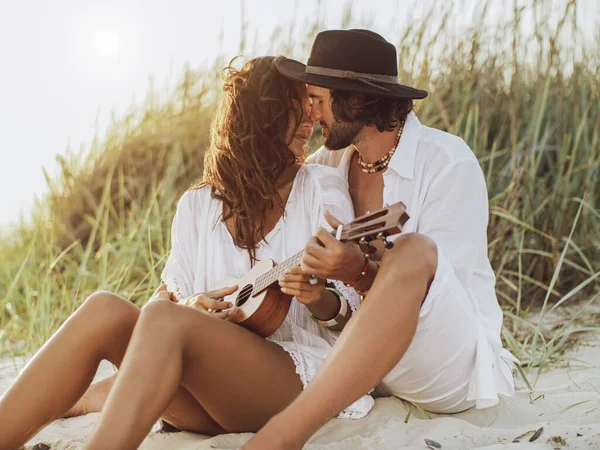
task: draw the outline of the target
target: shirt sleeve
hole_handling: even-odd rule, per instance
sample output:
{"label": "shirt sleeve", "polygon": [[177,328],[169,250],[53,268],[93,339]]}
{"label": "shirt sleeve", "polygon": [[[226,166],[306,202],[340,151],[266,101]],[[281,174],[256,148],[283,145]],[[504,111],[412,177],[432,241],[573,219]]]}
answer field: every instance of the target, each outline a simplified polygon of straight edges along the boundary
{"label": "shirt sleeve", "polygon": [[353,206],[351,201],[347,184],[343,177],[334,170],[325,167],[313,170],[316,175],[310,181],[314,186],[313,209],[312,209],[315,228],[315,232],[317,227],[323,227],[329,230],[333,229],[327,222],[324,215],[325,211],[329,211],[332,215],[344,224],[348,223],[354,219],[354,215]]}
{"label": "shirt sleeve", "polygon": [[[317,218],[316,226],[325,228],[332,231],[332,227],[326,221],[324,215],[324,211],[329,211],[334,217],[344,224],[351,222],[354,218],[354,211],[347,184],[343,177],[336,172],[328,170],[326,174],[319,176],[316,185],[315,198],[313,216]],[[352,311],[356,311],[360,305],[360,298],[354,289],[346,287],[343,282],[336,280],[327,280],[333,283],[336,289],[346,298]]]}
{"label": "shirt sleeve", "polygon": [[325,153],[327,150],[323,147],[321,147],[312,154],[307,157],[306,162],[308,164],[321,164],[326,165],[325,158],[326,154]]}
{"label": "shirt sleeve", "polygon": [[176,212],[172,223],[171,232],[171,250],[161,276],[162,282],[167,285],[167,290],[173,293],[176,298],[181,301],[194,294],[194,276],[197,257],[197,245],[194,244],[198,242],[197,230],[195,226],[193,201],[194,199],[193,191],[187,191],[181,198],[178,203]]}
{"label": "shirt sleeve", "polygon": [[322,146],[316,151],[307,158],[306,161],[307,164],[318,164],[327,166],[335,168],[338,168],[345,155],[345,150],[330,150]]}
{"label": "shirt sleeve", "polygon": [[466,288],[470,285],[474,270],[482,249],[487,249],[487,229],[489,214],[488,194],[483,173],[476,158],[457,162],[445,170],[432,184],[427,193],[416,231],[424,234],[433,239],[451,263],[460,282]]}

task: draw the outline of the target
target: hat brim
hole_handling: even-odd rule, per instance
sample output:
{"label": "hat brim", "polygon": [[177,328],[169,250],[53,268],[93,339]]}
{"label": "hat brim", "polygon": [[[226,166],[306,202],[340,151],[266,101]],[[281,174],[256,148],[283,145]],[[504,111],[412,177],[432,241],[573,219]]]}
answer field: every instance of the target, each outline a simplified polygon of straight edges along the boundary
{"label": "hat brim", "polygon": [[312,85],[330,89],[368,94],[376,96],[403,99],[422,99],[428,96],[427,91],[418,89],[408,86],[399,84],[377,83],[379,85],[389,90],[386,92],[359,81],[328,76],[305,73],[306,65],[291,59],[285,58],[277,61],[276,66],[280,74],[290,79]]}

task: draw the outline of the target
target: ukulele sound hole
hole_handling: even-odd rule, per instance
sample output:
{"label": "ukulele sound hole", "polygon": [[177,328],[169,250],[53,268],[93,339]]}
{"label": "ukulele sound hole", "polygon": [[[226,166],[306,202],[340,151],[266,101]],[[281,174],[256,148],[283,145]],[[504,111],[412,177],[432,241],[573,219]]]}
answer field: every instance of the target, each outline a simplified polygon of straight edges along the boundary
{"label": "ukulele sound hole", "polygon": [[237,297],[235,303],[235,305],[239,307],[240,306],[244,305],[251,295],[253,287],[252,285],[246,285],[240,292]]}

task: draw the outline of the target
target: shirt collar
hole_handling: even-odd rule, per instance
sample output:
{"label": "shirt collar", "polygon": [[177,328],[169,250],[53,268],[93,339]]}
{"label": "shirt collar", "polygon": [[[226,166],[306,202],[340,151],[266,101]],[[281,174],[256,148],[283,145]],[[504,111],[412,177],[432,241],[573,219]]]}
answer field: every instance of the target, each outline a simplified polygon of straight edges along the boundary
{"label": "shirt collar", "polygon": [[344,154],[342,158],[338,167],[338,171],[339,169],[343,175],[345,180],[348,181],[348,176],[350,163],[355,149],[354,145],[350,145],[344,150]]}
{"label": "shirt collar", "polygon": [[[391,169],[401,177],[412,180],[414,177],[414,167],[417,148],[422,126],[416,115],[411,111],[407,116],[402,134],[397,149],[389,163],[388,168]],[[352,144],[346,149],[338,167],[346,180],[348,179],[348,170],[355,148]],[[385,172],[389,174],[389,170]]]}
{"label": "shirt collar", "polygon": [[412,180],[414,177],[414,169],[416,152],[422,128],[422,126],[416,115],[411,111],[407,117],[405,123],[397,149],[390,161],[388,168],[391,169],[400,176]]}

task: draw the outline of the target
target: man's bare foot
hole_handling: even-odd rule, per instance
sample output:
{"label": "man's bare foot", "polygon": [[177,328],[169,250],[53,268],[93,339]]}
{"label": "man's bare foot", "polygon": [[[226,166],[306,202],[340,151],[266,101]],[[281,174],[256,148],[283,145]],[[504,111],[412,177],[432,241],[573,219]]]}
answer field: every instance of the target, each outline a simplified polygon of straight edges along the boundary
{"label": "man's bare foot", "polygon": [[63,418],[75,417],[94,412],[100,412],[102,409],[105,403],[111,388],[115,380],[116,373],[96,383],[92,384],[79,400],[67,413],[63,415]]}

